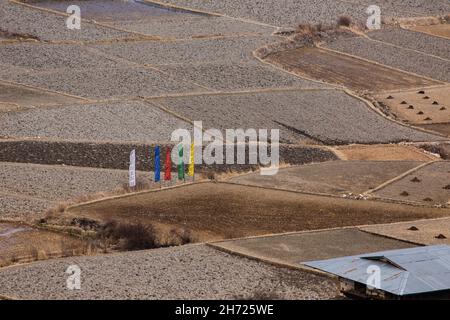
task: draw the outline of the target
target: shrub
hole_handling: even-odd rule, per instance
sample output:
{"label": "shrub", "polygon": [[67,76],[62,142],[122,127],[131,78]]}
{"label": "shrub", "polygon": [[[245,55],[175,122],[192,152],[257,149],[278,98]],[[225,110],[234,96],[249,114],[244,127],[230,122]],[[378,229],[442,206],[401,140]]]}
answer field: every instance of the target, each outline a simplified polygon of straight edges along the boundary
{"label": "shrub", "polygon": [[153,226],[140,223],[134,224],[122,223],[118,223],[114,221],[110,221],[104,225],[97,235],[101,238],[108,238],[114,240],[118,244],[119,248],[128,251],[149,249],[158,247],[155,230]]}
{"label": "shrub", "polygon": [[191,231],[183,228],[175,228],[169,231],[169,239],[168,244],[169,246],[182,245],[188,244],[194,242],[195,242],[194,238]]}
{"label": "shrub", "polygon": [[130,188],[128,183],[124,183],[122,186],[123,191],[127,193],[137,192],[147,190],[149,190],[151,187],[150,183],[147,181],[138,181],[137,180],[136,185],[134,188]]}
{"label": "shrub", "polygon": [[350,27],[350,26],[352,22],[350,17],[346,16],[341,16],[339,17],[337,22],[338,26]]}
{"label": "shrub", "polygon": [[82,218],[73,218],[71,222],[70,221],[71,226],[76,226],[81,228],[84,230],[96,230],[100,227],[99,223],[95,220],[81,217]]}

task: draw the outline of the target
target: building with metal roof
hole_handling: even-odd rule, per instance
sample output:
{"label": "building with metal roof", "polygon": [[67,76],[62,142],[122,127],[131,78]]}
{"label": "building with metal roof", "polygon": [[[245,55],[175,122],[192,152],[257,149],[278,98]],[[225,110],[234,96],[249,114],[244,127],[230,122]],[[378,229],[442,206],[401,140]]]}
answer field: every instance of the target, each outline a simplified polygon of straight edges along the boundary
{"label": "building with metal roof", "polygon": [[303,264],[309,267],[333,274],[339,278],[342,292],[347,295],[369,298],[402,299],[445,298],[450,298],[450,246],[444,245],[437,245],[371,253],[319,261],[304,262]]}

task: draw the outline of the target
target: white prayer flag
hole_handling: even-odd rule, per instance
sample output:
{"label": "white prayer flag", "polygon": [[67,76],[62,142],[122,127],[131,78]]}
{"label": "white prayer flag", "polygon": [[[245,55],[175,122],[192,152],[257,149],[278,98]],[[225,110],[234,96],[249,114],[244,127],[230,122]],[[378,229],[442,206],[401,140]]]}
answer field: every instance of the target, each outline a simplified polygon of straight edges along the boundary
{"label": "white prayer flag", "polygon": [[136,157],[135,150],[132,150],[130,154],[129,176],[129,186],[132,188],[136,186]]}

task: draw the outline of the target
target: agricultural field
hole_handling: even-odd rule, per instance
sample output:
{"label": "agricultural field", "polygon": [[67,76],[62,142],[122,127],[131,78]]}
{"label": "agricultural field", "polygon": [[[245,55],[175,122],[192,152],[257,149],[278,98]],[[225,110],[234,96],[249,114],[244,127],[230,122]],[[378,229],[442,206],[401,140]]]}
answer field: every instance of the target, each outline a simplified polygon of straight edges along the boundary
{"label": "agricultural field", "polygon": [[382,95],[377,96],[377,99],[389,107],[390,110],[399,118],[413,124],[430,124],[447,123],[450,119],[450,93],[450,89],[449,85],[444,87],[427,89],[419,91],[415,90],[386,93]]}
{"label": "agricultural field", "polygon": [[[45,261],[22,267],[10,267],[0,271],[0,294],[7,296],[25,299],[212,299],[252,299],[256,298],[301,299],[332,299],[340,295],[335,282],[329,278],[295,270],[282,269],[256,261],[220,252],[204,245],[197,245],[172,248],[92,257],[70,258],[62,260]],[[85,274],[87,287],[85,290],[65,290],[63,278],[51,276],[60,272],[67,266],[76,263],[84,270],[91,270]],[[164,279],[164,283],[160,284],[154,279]],[[123,271],[130,275],[124,278]],[[30,285],[31,278],[34,285]]]}
{"label": "agricultural field", "polygon": [[433,25],[427,26],[428,25],[422,26],[414,26],[410,27],[410,29],[415,31],[422,32],[426,34],[430,34],[435,36],[439,36],[445,38],[450,39],[450,24],[435,24],[437,25]]}
{"label": "agricultural field", "polygon": [[361,194],[376,187],[384,182],[394,178],[407,171],[419,166],[422,162],[410,161],[336,161],[317,164],[313,164],[282,169],[276,176],[262,176],[256,173],[231,178],[230,181],[240,184],[276,188],[335,195],[352,194]]}
{"label": "agricultural field", "polygon": [[360,228],[363,230],[375,234],[379,234],[379,235],[403,240],[424,245],[429,245],[450,244],[450,236],[449,232],[450,226],[450,218],[442,218],[440,219],[418,220],[419,221],[401,222],[392,224],[371,226],[367,226]]}
{"label": "agricultural field", "polygon": [[[443,82],[450,82],[450,60],[432,55],[428,52],[426,53],[388,44],[363,37],[350,37],[348,38],[341,38],[326,44],[327,48],[369,60],[393,68],[412,73],[413,75],[422,76]],[[421,41],[420,38],[416,41]]]}
{"label": "agricultural field", "polygon": [[[448,244],[448,220],[450,216],[450,67],[449,4],[447,0],[377,1],[383,15],[381,30],[368,31],[366,27],[368,0],[222,0],[87,0],[70,2],[81,9],[80,29],[70,27],[67,0],[0,0],[0,299],[8,299],[294,299],[343,299],[335,278],[329,274],[319,274],[302,266],[300,262],[431,244]],[[74,290],[66,288],[67,266],[76,265],[82,269],[82,287]],[[229,163],[211,163],[198,158],[197,149],[219,157],[222,150]],[[203,143],[191,150],[191,140],[180,146],[179,139],[194,132],[202,135]],[[229,129],[244,132],[241,141],[223,139]],[[277,170],[267,171],[269,157]],[[227,153],[244,150],[244,157]],[[252,142],[253,130],[260,141]],[[191,158],[201,161],[190,166]]]}
{"label": "agricultural field", "polygon": [[368,36],[372,39],[403,48],[419,51],[426,54],[431,55],[445,59],[450,59],[450,53],[448,49],[449,44],[447,39],[438,37],[434,37],[424,33],[423,34],[409,30],[400,28],[392,28],[390,29],[377,30],[368,33]]}
{"label": "agricultural field", "polygon": [[450,171],[450,162],[446,161],[432,163],[394,182],[375,192],[376,196],[380,197],[424,204],[428,203],[435,205],[446,205],[450,200],[450,187],[449,183]]}
{"label": "agricultural field", "polygon": [[374,201],[349,200],[339,197],[326,197],[278,190],[224,183],[205,182],[161,191],[156,191],[74,206],[67,208],[62,218],[82,217],[103,222],[109,219],[147,223],[153,223],[177,227],[182,226],[192,231],[198,240],[203,241],[296,231],[369,224],[384,223],[418,219],[442,217],[448,214],[448,209],[436,208],[412,207],[397,204]]}
{"label": "agricultural field", "polygon": [[55,232],[46,231],[35,229],[26,225],[0,222],[0,267],[4,267],[8,265],[38,260],[44,260],[50,258],[61,257],[65,255],[69,255],[87,253],[87,247],[83,247],[83,242],[70,236]]}
{"label": "agricultural field", "polygon": [[426,86],[436,85],[436,82],[394,70],[359,59],[316,48],[300,48],[272,54],[267,57],[266,61],[279,65],[288,70],[327,82],[348,87],[357,90],[368,90],[377,91]]}
{"label": "agricultural field", "polygon": [[[341,228],[339,229],[330,229],[264,236],[241,239],[235,239],[226,241],[214,242],[212,246],[231,252],[235,252],[273,262],[294,266],[302,262],[323,259],[329,259],[349,255],[361,254],[365,252],[371,252],[412,247],[413,245],[409,243],[385,237],[381,237],[370,233],[359,230],[359,228]],[[366,227],[369,229],[373,227]]]}
{"label": "agricultural field", "polygon": [[[65,202],[70,200],[75,201],[77,198],[82,201],[83,197],[97,193],[104,192],[106,193],[115,191],[122,188],[127,176],[127,171],[121,170],[113,170],[44,165],[9,163],[4,162],[0,164],[0,174],[2,182],[0,189],[0,196],[2,199],[2,205],[0,215],[0,219],[9,219],[29,221],[35,215],[40,218],[44,212]],[[148,173],[140,173],[141,179],[151,182],[152,175]]]}
{"label": "agricultural field", "polygon": [[83,100],[72,97],[34,89],[28,87],[15,84],[5,83],[0,82],[0,99],[2,102],[2,104],[13,104],[17,106],[17,108],[26,109],[30,107],[40,106],[69,103],[78,103],[83,101]]}
{"label": "agricultural field", "polygon": [[[191,129],[192,124],[178,118],[171,116],[150,104],[139,101],[122,101],[120,102],[89,104],[68,104],[38,108],[32,108],[16,113],[7,113],[2,116],[3,125],[0,129],[0,136],[12,136],[18,138],[25,138],[38,137],[42,138],[72,141],[83,141],[134,142],[159,141],[169,141],[172,132],[178,128]],[[84,121],[78,122],[79,114],[83,114]]]}
{"label": "agricultural field", "polygon": [[[205,128],[253,128],[259,126],[266,128],[279,128],[281,132],[281,141],[293,143],[307,138],[315,140],[317,144],[374,143],[384,143],[400,141],[420,141],[439,140],[443,138],[408,128],[386,120],[369,108],[364,102],[338,90],[288,90],[270,92],[217,95],[200,95],[149,100],[157,105],[161,105],[173,112],[189,119],[202,120]],[[271,107],[275,104],[279,107],[275,110]],[[315,122],[320,119],[320,126]]]}
{"label": "agricultural field", "polygon": [[433,155],[424,153],[423,150],[411,146],[399,145],[394,145],[352,145],[336,147],[334,150],[342,160],[354,160],[377,161],[426,161],[435,160],[440,159]]}

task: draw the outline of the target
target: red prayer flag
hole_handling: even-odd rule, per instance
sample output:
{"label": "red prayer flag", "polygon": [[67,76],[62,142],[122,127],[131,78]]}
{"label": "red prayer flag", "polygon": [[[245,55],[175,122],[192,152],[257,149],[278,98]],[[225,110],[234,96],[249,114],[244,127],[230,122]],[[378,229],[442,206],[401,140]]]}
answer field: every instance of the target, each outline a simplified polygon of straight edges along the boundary
{"label": "red prayer flag", "polygon": [[166,149],[165,167],[165,172],[164,177],[165,181],[170,181],[172,180],[171,175],[171,149],[172,148],[168,147]]}

